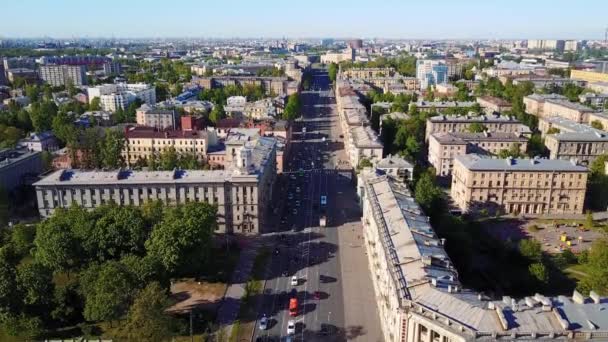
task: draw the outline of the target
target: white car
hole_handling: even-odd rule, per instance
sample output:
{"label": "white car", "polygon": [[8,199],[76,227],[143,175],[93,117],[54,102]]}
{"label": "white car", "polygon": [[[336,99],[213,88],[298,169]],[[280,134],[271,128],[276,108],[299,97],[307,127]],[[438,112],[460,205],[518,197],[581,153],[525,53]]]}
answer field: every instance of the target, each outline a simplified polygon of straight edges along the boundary
{"label": "white car", "polygon": [[291,335],[295,334],[295,321],[293,320],[289,320],[287,326],[287,335]]}
{"label": "white car", "polygon": [[295,276],[292,276],[291,281],[291,285],[293,286],[297,286],[299,284],[297,276],[293,275]]}
{"label": "white car", "polygon": [[268,326],[268,318],[265,316],[261,318],[259,322],[259,329],[262,330],[267,330]]}

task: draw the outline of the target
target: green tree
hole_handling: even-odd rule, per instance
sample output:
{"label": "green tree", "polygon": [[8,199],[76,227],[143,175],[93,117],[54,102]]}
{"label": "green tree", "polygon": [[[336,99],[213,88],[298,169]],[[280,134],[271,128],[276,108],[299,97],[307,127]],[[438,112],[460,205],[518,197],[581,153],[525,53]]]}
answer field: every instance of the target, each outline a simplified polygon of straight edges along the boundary
{"label": "green tree", "polygon": [[338,69],[338,65],[334,63],[330,63],[328,67],[328,76],[332,83],[335,83],[337,77]]}
{"label": "green tree", "polygon": [[543,284],[547,284],[547,283],[549,279],[549,274],[547,269],[545,265],[541,262],[536,262],[529,265],[528,269],[531,275],[537,280]]}
{"label": "green tree", "polygon": [[521,145],[518,143],[513,143],[509,149],[505,149],[501,150],[498,154],[499,158],[505,159],[509,157],[514,158],[519,158],[523,157],[520,148]]}
{"label": "green tree", "polygon": [[84,316],[87,320],[96,321],[113,321],[122,317],[127,311],[136,287],[131,275],[123,264],[116,261],[109,261],[101,265],[94,264],[81,273],[81,286],[85,299]]}
{"label": "green tree", "polygon": [[8,193],[4,187],[0,185],[0,227],[4,227],[8,223],[10,215],[10,211],[9,198]]}
{"label": "green tree", "polygon": [[604,295],[608,293],[608,240],[603,238],[593,242],[591,247],[588,252],[587,263],[586,261],[588,275],[582,282],[584,287],[590,290],[594,290]]}
{"label": "green tree", "polygon": [[427,101],[431,102],[435,100],[435,97],[433,89],[431,85],[430,84],[427,88],[424,96],[424,100]]}
{"label": "green tree", "polygon": [[430,171],[423,172],[416,183],[415,190],[415,197],[416,201],[423,209],[427,215],[431,216],[440,213],[443,203],[443,191],[436,185],[433,172],[429,170]]}
{"label": "green tree", "polygon": [[27,315],[24,312],[18,315],[8,314],[3,319],[2,325],[7,334],[25,340],[33,340],[38,338],[43,333],[43,323],[40,318]]}
{"label": "green tree", "polygon": [[540,243],[536,240],[532,239],[522,239],[519,243],[519,248],[521,255],[529,259],[530,261],[538,263],[542,261],[542,251]]}
{"label": "green tree", "polygon": [[101,109],[100,102],[100,98],[98,97],[93,97],[89,103],[89,110],[94,111],[98,111]]}
{"label": "green tree", "polygon": [[35,102],[32,104],[30,117],[34,130],[39,133],[41,132],[50,130],[52,128],[52,124],[53,118],[57,115],[58,109],[54,103],[50,101],[44,101],[42,102]]}
{"label": "green tree", "polygon": [[107,129],[104,136],[103,140],[101,143],[101,155],[102,161],[104,166],[108,168],[118,168],[122,166],[123,162],[121,154],[124,147],[125,141],[124,135],[119,131]]}
{"label": "green tree", "polygon": [[591,122],[591,126],[596,129],[603,130],[604,128],[601,122],[597,120],[595,120]]}
{"label": "green tree", "polygon": [[38,224],[36,231],[36,238],[34,239],[35,251],[34,256],[37,261],[55,271],[69,271],[79,266],[82,256],[79,242],[72,232],[72,224],[75,223],[70,221],[70,216],[65,213],[69,212],[65,210],[57,210],[55,214],[48,219]]}
{"label": "green tree", "polygon": [[158,168],[161,170],[172,170],[178,167],[179,158],[176,150],[172,145],[168,148],[164,149],[161,153],[159,157],[159,163]]}
{"label": "green tree", "polygon": [[285,120],[293,120],[300,116],[300,112],[301,106],[299,96],[297,93],[289,96],[282,117]]}
{"label": "green tree", "polygon": [[358,167],[356,168],[361,169],[368,167],[372,167],[373,165],[369,159],[365,158],[361,158],[359,161]]}
{"label": "green tree", "polygon": [[88,249],[89,254],[97,260],[104,261],[118,258],[132,253],[141,254],[145,251],[144,244],[149,235],[144,218],[140,209],[132,206],[119,206],[115,204],[97,208],[93,214],[96,218],[93,228],[87,235],[85,245]]}
{"label": "green tree", "polygon": [[166,311],[170,304],[167,292],[158,282],[153,282],[137,293],[127,315],[126,323],[123,328],[126,336],[129,340],[146,341],[164,341],[169,340],[176,325],[174,320]]}
{"label": "green tree", "polygon": [[215,124],[220,120],[226,117],[226,113],[225,112],[222,104],[220,103],[216,103],[213,108],[209,115],[209,119]]}
{"label": "green tree", "polygon": [[487,129],[483,124],[476,122],[472,122],[468,127],[468,131],[471,133],[479,133],[483,132]]}
{"label": "green tree", "polygon": [[6,255],[10,251],[6,251],[6,246],[2,248],[2,254],[0,254],[0,310],[5,313],[10,312],[16,312],[21,305],[20,300],[19,288],[16,279],[17,272],[15,266],[15,262]]}
{"label": "green tree", "polygon": [[169,273],[175,272],[179,266],[190,267],[192,262],[199,263],[205,260],[208,252],[212,234],[215,230],[217,225],[216,218],[216,208],[206,203],[192,202],[165,210],[164,219],[154,227],[151,236],[146,242],[146,247],[149,253],[160,261]]}
{"label": "green tree", "polygon": [[36,232],[36,225],[28,225],[19,223],[12,228],[11,235],[11,242],[14,252],[20,256],[24,256],[29,254],[34,245],[34,241]]}
{"label": "green tree", "polygon": [[63,324],[73,324],[82,320],[82,313],[84,309],[84,300],[79,292],[79,290],[77,282],[71,282],[63,286],[56,286],[53,295],[53,299],[54,307],[50,314],[52,318]]}
{"label": "green tree", "polygon": [[560,133],[560,129],[555,127],[552,127],[547,130],[546,134],[555,134]]}
{"label": "green tree", "polygon": [[17,267],[17,280],[18,286],[22,295],[23,303],[27,305],[41,307],[47,307],[51,304],[52,298],[48,295],[54,291],[53,275],[51,269],[38,263],[30,263],[22,264]]}

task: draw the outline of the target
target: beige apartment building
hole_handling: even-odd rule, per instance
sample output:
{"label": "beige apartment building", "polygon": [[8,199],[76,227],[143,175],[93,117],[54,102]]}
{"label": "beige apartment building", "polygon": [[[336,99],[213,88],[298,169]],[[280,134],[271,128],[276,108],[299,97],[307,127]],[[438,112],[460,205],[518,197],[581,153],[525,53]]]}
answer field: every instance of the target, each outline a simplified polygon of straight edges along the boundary
{"label": "beige apartment building", "polygon": [[571,70],[570,78],[579,80],[583,80],[589,82],[608,82],[608,73],[604,73],[592,71],[576,70],[572,69],[574,70]]}
{"label": "beige apartment building", "polygon": [[513,158],[503,159],[493,159],[474,154],[469,154],[455,157],[452,179],[451,196],[455,204],[464,212],[474,212],[485,208],[491,212],[511,214],[583,214],[588,171],[586,167],[564,160],[542,159],[517,159]]}
{"label": "beige apartment building", "polygon": [[540,94],[533,94],[524,97],[523,100],[527,113],[534,115],[540,118],[549,117],[560,117],[581,123],[588,122],[588,115],[596,111],[581,104],[569,102],[565,97],[555,94],[544,95]]}
{"label": "beige apartment building", "polygon": [[458,271],[443,248],[447,241],[437,236],[423,212],[406,185],[386,175],[381,175],[369,167],[359,174],[357,189],[361,203],[364,244],[373,286],[375,302],[379,313],[384,342],[454,342],[477,341],[545,341],[578,340],[603,341],[608,334],[608,317],[601,312],[608,307],[608,303],[593,290],[588,299],[576,290],[572,296],[550,297],[540,294],[518,299],[506,296],[496,299],[463,287],[459,280]]}
{"label": "beige apartment building", "polygon": [[473,133],[465,132],[457,132],[451,133],[446,132],[431,134],[428,147],[428,161],[435,169],[436,175],[441,176],[447,176],[452,173],[453,161],[456,156],[473,153],[493,155],[497,155],[503,150],[509,150],[516,146],[522,154],[526,152],[527,148],[527,139],[518,133],[490,132]]}
{"label": "beige apartment building", "polygon": [[476,99],[477,103],[481,106],[485,113],[489,115],[495,113],[501,113],[504,111],[508,111],[512,109],[511,103],[501,98],[490,96],[481,96]]}
{"label": "beige apartment building", "polygon": [[194,170],[148,171],[121,170],[107,171],[61,170],[56,171],[34,184],[37,198],[39,212],[42,217],[48,217],[58,208],[67,208],[74,203],[87,209],[92,209],[107,203],[113,202],[121,206],[126,205],[141,206],[147,201],[161,200],[168,205],[182,204],[189,201],[210,203],[217,206],[218,227],[216,233],[258,234],[265,232],[276,173],[275,157],[276,143],[274,139],[260,138],[252,145],[241,148],[231,167],[224,170]]}
{"label": "beige apartment building", "polygon": [[594,123],[595,122],[599,123],[601,125],[601,129],[605,131],[608,131],[608,112],[595,112],[593,113],[588,113],[587,118],[587,123],[590,125]]}
{"label": "beige apartment building", "polygon": [[580,123],[567,119],[560,117],[546,117],[538,119],[538,128],[544,137],[550,130],[554,133],[563,133],[576,132],[580,133],[589,132],[596,132],[594,131],[602,132],[602,131],[595,129],[588,125]]}
{"label": "beige apartment building", "polygon": [[122,155],[127,165],[134,165],[140,162],[144,162],[153,156],[157,157],[164,151],[173,146],[178,154],[191,154],[197,157],[198,161],[206,161],[208,147],[216,145],[218,142],[216,133],[214,129],[202,130],[174,130],[162,131],[147,127],[128,127],[125,132],[125,142]]}
{"label": "beige apartment building", "polygon": [[531,136],[531,130],[513,117],[505,115],[495,114],[491,115],[481,115],[477,116],[471,115],[462,116],[456,115],[439,115],[428,118],[426,124],[425,140],[428,141],[431,134],[444,132],[468,132],[469,128],[474,122],[483,125],[486,131],[491,132],[516,133],[525,136]]}
{"label": "beige apartment building", "polygon": [[385,68],[355,68],[341,69],[341,73],[343,78],[348,79],[352,79],[367,80],[376,78],[380,78],[391,77],[395,75],[395,69],[391,67]]}
{"label": "beige apartment building", "polygon": [[136,110],[136,119],[137,125],[141,126],[152,127],[160,130],[171,129],[176,129],[176,125],[177,115],[174,109],[158,109],[145,104]]}
{"label": "beige apartment building", "polygon": [[584,132],[564,132],[553,134],[547,134],[545,137],[545,145],[550,152],[550,159],[574,160],[584,165],[589,165],[598,157],[608,153],[608,133],[597,130]]}

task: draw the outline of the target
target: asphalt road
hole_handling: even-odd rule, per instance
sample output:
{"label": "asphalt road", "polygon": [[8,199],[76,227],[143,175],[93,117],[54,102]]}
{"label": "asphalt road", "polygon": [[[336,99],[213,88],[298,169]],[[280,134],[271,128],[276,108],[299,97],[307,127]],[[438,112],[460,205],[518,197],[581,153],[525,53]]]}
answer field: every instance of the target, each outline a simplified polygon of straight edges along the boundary
{"label": "asphalt road", "polygon": [[[265,316],[270,320],[267,330],[260,330],[257,322],[253,341],[346,341],[344,329],[344,300],[342,294],[341,270],[338,249],[338,232],[336,228],[344,220],[343,213],[337,210],[336,195],[353,189],[349,172],[339,172],[335,167],[344,166],[343,147],[335,103],[326,71],[318,70],[313,73],[312,90],[301,92],[303,118],[295,123],[290,159],[285,169],[286,189],[281,195],[284,203],[278,232],[274,234],[277,241],[269,269],[258,320]],[[296,317],[290,317],[288,310],[290,298],[298,298],[298,313]],[[296,321],[296,333],[288,337],[287,326],[290,320]],[[328,216],[328,226],[324,228],[319,227],[319,218],[324,212]],[[291,278],[295,275],[299,285],[291,286]],[[321,195],[327,196],[327,205],[321,205]],[[306,126],[306,133],[301,131]]]}

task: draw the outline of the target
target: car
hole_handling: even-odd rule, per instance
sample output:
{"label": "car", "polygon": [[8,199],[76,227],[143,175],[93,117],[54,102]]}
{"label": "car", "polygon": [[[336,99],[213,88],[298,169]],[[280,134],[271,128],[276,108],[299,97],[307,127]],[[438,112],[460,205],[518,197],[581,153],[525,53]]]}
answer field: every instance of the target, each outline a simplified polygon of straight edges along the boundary
{"label": "car", "polygon": [[297,286],[299,284],[297,276],[293,275],[295,276],[292,276],[291,281],[291,285],[293,286]]}
{"label": "car", "polygon": [[292,211],[292,212],[295,216],[298,212],[296,211],[298,210],[294,208]]}
{"label": "car", "polygon": [[287,276],[288,274],[288,270],[286,269],[284,269],[282,273],[282,276]]}
{"label": "car", "polygon": [[296,191],[298,194],[301,190],[300,187],[296,187]]}
{"label": "car", "polygon": [[293,320],[289,320],[287,326],[287,335],[291,335],[295,334],[295,321]]}
{"label": "car", "polygon": [[338,136],[343,139],[344,137],[345,136],[341,134],[341,135]]}
{"label": "car", "polygon": [[289,193],[288,195],[288,199],[291,200],[295,197],[294,196],[293,193]]}
{"label": "car", "polygon": [[321,293],[319,291],[315,291],[314,294],[314,299],[319,300],[321,296]]}
{"label": "car", "polygon": [[268,326],[268,318],[265,316],[261,318],[259,322],[259,330],[267,330]]}
{"label": "car", "polygon": [[296,207],[299,207],[300,205],[300,201],[296,201],[295,204]]}

